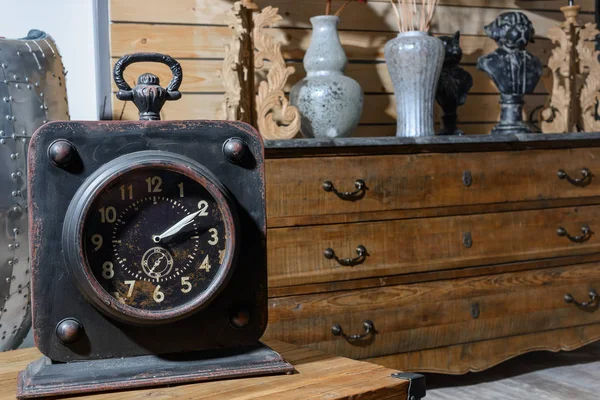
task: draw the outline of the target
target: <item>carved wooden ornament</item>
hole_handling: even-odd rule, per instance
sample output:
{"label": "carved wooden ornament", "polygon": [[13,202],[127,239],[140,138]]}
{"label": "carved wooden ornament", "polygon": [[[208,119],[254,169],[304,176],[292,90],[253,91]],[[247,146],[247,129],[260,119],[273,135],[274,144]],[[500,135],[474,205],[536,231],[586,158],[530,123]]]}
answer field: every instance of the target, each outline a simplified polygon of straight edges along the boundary
{"label": "carved wooden ornament", "polygon": [[600,33],[591,22],[582,27],[576,20],[580,6],[567,6],[561,8],[567,20],[560,26],[549,29],[548,36],[557,46],[553,50],[548,65],[552,77],[551,96],[548,107],[541,112],[541,125],[543,133],[562,133],[582,131],[597,131],[600,127],[600,121],[596,120],[596,105],[600,97],[600,64],[598,60],[599,52],[595,50],[595,37]]}
{"label": "carved wooden ornament", "polygon": [[[251,13],[259,8],[250,1],[236,1],[229,15],[229,25],[234,33],[231,43],[226,48],[226,54],[221,73],[226,91],[222,117],[231,120],[240,120],[248,122],[257,127],[263,138],[268,140],[293,138],[300,130],[300,116],[296,107],[290,105],[283,90],[288,79],[296,70],[292,67],[286,65],[281,52],[281,44],[275,42],[265,29],[282,19],[277,9],[269,6],[257,13]],[[262,70],[266,79],[259,83],[255,81],[255,70]],[[253,96],[257,87],[256,97]],[[264,64],[268,60],[268,67]]]}

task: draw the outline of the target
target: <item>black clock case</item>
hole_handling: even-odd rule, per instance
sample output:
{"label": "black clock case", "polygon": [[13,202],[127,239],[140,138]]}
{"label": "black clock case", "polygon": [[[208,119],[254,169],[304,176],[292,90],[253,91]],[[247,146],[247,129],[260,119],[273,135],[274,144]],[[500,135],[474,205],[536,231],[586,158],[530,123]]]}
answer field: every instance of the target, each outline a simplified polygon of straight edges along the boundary
{"label": "black clock case", "polygon": [[[177,121],[107,122],[52,122],[41,127],[32,137],[29,152],[29,211],[30,219],[32,312],[34,339],[39,350],[53,361],[63,362],[186,352],[256,345],[265,330],[267,322],[267,277],[263,140],[255,129],[244,123],[216,121]],[[138,326],[116,321],[102,313],[84,298],[65,264],[61,240],[65,213],[77,189],[89,175],[102,165],[118,157],[144,150],[168,151],[191,158],[211,171],[227,189],[236,207],[238,216],[238,261],[229,283],[210,305],[186,318],[166,324]],[[49,158],[47,149],[56,139],[66,139],[74,145],[79,157],[71,161],[68,168],[56,167]],[[76,318],[83,327],[83,338],[72,344],[63,344],[56,335],[57,323],[66,318]],[[225,140],[238,137],[248,146],[249,152],[240,165],[228,161],[222,151]],[[250,322],[244,329],[235,329],[230,322],[230,316],[242,309],[250,313]]]}

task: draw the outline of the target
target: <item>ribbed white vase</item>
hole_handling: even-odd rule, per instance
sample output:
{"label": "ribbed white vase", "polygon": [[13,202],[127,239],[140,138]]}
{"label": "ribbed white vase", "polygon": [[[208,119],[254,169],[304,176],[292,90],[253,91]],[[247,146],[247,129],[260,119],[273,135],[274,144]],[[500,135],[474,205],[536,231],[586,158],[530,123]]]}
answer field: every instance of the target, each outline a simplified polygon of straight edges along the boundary
{"label": "ribbed white vase", "polygon": [[436,90],[444,59],[444,46],[441,40],[421,31],[411,31],[401,33],[395,38],[387,42],[384,49],[385,57],[389,73],[393,83],[396,97],[397,121],[396,137],[412,137],[431,136],[435,135],[434,124],[434,103]]}

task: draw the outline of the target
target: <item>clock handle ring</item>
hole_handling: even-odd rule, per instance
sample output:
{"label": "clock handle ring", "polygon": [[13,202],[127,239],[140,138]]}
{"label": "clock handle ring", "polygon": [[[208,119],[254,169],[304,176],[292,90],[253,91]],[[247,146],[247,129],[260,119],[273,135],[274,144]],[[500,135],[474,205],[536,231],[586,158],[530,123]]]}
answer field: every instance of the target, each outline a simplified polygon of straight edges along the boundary
{"label": "clock handle ring", "polygon": [[[139,111],[139,120],[160,120],[160,111],[165,102],[169,100],[177,100],[181,98],[181,94],[178,90],[183,80],[183,73],[180,63],[173,58],[167,55],[158,53],[135,53],[124,55],[115,63],[113,71],[113,76],[115,83],[119,90],[116,94],[117,99],[133,101]],[[155,74],[147,73],[138,76],[137,85],[133,88],[127,83],[123,76],[126,68],[130,65],[139,62],[155,62],[164,64],[168,66],[172,73],[172,77],[167,87],[163,89],[160,85],[159,79]]]}

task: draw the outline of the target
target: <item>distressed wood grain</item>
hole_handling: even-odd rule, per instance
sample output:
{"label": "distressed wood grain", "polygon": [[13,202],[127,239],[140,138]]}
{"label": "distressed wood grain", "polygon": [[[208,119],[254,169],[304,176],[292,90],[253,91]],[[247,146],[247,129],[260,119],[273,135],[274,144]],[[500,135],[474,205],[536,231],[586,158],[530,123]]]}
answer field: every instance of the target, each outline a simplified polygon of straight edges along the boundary
{"label": "distressed wood grain", "polygon": [[[596,308],[588,312],[564,301],[564,293],[572,293],[577,299],[586,300],[589,289],[600,287],[600,270],[597,263],[586,264],[461,279],[412,284],[389,287],[269,299],[269,323],[265,337],[288,342],[356,359],[370,358],[493,339],[569,327],[593,324],[600,321],[600,311]],[[342,338],[331,333],[331,327],[337,323],[349,334],[362,333],[364,320],[372,320],[378,333],[364,340],[351,344]],[[474,319],[471,311],[474,304],[478,304],[479,316]],[[482,363],[486,363],[484,355],[478,354],[472,357],[482,358]]]}
{"label": "distressed wood grain", "polygon": [[502,362],[528,352],[545,350],[554,352],[573,350],[600,339],[600,324],[591,324],[572,328],[558,329],[521,335],[438,348],[421,350],[380,357],[369,358],[368,361],[392,368],[400,368],[404,370],[451,374],[463,374],[469,372],[479,372],[494,366]]}
{"label": "distressed wood grain", "polygon": [[[408,392],[409,381],[390,377],[397,371],[369,363],[351,360],[283,343],[274,341],[267,343],[296,367],[296,374],[225,380],[137,390],[131,390],[78,396],[76,398],[121,400],[147,398],[245,400],[257,399],[288,400],[304,398],[330,400],[362,399],[371,400],[405,400]],[[4,389],[0,393],[0,399],[15,399],[17,373],[25,368],[27,364],[40,356],[38,349],[30,348],[0,354],[0,387]]]}
{"label": "distressed wood grain", "polygon": [[[600,252],[600,239],[594,237],[583,243],[574,243],[556,233],[557,227],[564,227],[573,235],[581,235],[580,226],[588,225],[593,229],[600,217],[600,206],[482,214],[478,215],[345,224],[324,225],[270,229],[268,239],[269,287],[277,287],[326,282],[330,282],[468,267]],[[369,254],[363,262],[352,267],[340,266],[336,261],[325,258],[322,252],[329,247],[341,258],[353,258],[357,256],[356,247],[363,244]],[[465,246],[464,237],[467,233],[471,241],[470,247]]]}
{"label": "distressed wood grain", "polygon": [[[600,170],[600,148],[583,149],[539,150],[516,152],[493,152],[375,156],[317,157],[308,161],[302,158],[268,159],[266,165],[267,184],[266,195],[268,207],[267,216],[270,226],[282,226],[277,222],[284,218],[287,224],[297,225],[306,216],[325,216],[324,224],[347,220],[348,216],[362,213],[466,205],[591,197],[600,195],[600,185],[593,179],[589,186],[579,187],[558,178],[557,171],[561,168],[573,177],[578,177],[582,168],[589,168],[592,172]],[[368,189],[360,200],[345,201],[322,189],[323,181],[330,181],[341,191],[354,190],[355,179],[363,179]],[[464,171],[469,171],[473,182],[467,188],[462,181]],[[296,224],[292,217],[298,218]]]}

